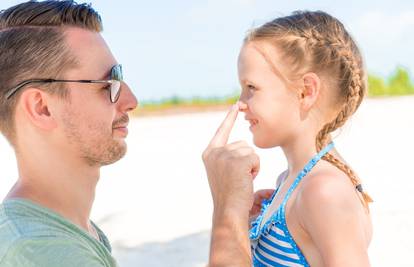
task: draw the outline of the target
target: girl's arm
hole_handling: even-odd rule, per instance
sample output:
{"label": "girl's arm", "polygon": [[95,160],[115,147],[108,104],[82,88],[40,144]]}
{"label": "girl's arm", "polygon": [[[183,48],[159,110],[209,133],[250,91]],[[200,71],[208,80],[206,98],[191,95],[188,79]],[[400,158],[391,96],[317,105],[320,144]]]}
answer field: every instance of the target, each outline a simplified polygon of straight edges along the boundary
{"label": "girl's arm", "polygon": [[299,220],[304,229],[310,236],[322,257],[325,266],[338,267],[365,267],[370,266],[367,249],[369,243],[364,221],[366,214],[363,206],[358,198],[354,188],[346,176],[341,176],[336,173],[329,175],[318,174],[309,176],[298,195],[297,201],[299,213]]}

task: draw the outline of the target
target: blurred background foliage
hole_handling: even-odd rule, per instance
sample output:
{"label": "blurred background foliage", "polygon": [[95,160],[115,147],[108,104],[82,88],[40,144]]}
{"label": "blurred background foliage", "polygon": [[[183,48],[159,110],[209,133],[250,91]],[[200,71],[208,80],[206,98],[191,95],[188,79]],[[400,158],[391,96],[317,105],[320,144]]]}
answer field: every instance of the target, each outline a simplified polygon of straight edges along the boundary
{"label": "blurred background foliage", "polygon": [[414,86],[411,79],[409,71],[405,67],[398,66],[394,72],[386,79],[371,74],[368,78],[368,87],[369,85],[368,95],[372,97],[395,96],[400,96],[414,94]]}

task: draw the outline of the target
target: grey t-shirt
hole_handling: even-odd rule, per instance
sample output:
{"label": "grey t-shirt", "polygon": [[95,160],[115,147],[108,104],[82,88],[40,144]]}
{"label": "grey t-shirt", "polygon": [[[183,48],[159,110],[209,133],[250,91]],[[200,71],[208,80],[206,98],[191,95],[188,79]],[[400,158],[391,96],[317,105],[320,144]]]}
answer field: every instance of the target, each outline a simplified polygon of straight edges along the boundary
{"label": "grey t-shirt", "polygon": [[92,223],[96,230],[99,236],[99,241],[94,238],[82,229],[51,210],[24,199],[9,199],[0,204],[0,267],[32,267],[36,266],[47,267],[115,267],[117,266],[115,259],[111,256],[111,247],[108,240],[105,235],[96,225]]}

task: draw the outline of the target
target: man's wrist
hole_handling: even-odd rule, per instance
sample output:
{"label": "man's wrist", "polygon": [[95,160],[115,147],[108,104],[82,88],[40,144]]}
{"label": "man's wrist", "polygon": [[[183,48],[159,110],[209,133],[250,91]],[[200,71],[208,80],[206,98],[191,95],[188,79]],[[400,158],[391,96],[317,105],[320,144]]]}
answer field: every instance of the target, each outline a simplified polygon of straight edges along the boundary
{"label": "man's wrist", "polygon": [[232,207],[230,206],[228,207],[218,207],[214,208],[213,217],[213,225],[215,225],[219,224],[224,226],[225,225],[229,224],[233,225],[237,224],[241,226],[247,225],[247,224],[249,217],[249,211],[246,209],[241,209],[236,207]]}

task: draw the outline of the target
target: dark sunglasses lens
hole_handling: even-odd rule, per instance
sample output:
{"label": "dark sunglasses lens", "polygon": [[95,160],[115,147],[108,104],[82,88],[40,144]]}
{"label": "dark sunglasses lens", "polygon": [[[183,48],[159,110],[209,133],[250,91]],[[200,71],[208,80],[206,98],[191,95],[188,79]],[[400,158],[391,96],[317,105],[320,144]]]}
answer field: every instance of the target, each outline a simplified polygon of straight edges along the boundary
{"label": "dark sunglasses lens", "polygon": [[114,103],[118,101],[120,94],[121,90],[121,82],[116,80],[113,80],[111,84],[111,93],[110,91],[111,102]]}
{"label": "dark sunglasses lens", "polygon": [[121,81],[123,80],[122,65],[118,64],[119,65],[116,65],[112,68],[111,73],[111,79],[114,80]]}

